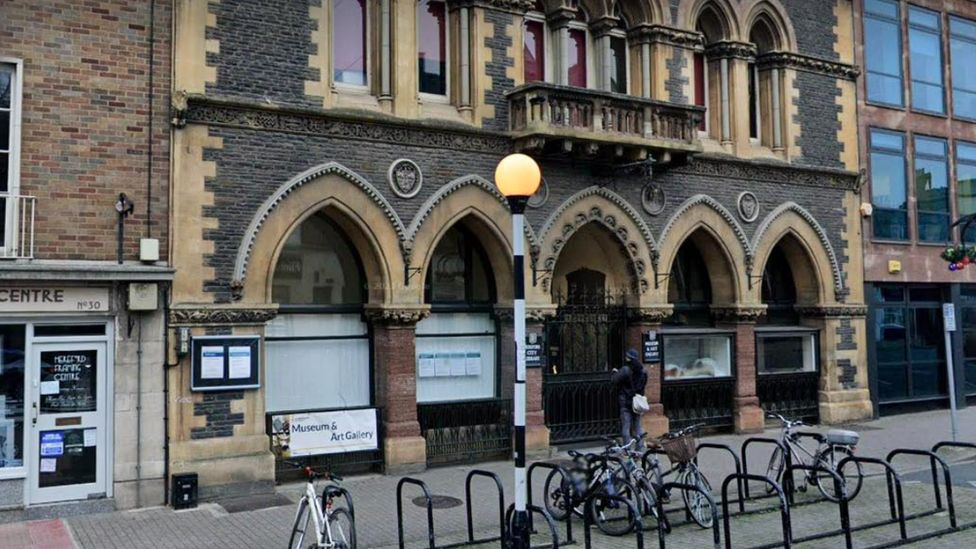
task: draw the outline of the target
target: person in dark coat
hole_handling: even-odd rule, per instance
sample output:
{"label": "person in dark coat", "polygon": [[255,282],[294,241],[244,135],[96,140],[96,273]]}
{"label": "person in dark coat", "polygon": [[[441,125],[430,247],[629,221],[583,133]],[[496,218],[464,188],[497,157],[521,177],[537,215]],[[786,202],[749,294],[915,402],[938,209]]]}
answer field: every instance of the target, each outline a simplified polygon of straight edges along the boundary
{"label": "person in dark coat", "polygon": [[[648,377],[639,359],[639,355],[635,349],[629,349],[626,354],[625,364],[622,368],[613,370],[612,380],[616,393],[621,420],[621,431],[625,445],[635,438],[640,441],[643,434],[640,415],[633,411],[633,397],[638,394],[644,394]],[[638,442],[638,447],[643,446],[642,442]]]}

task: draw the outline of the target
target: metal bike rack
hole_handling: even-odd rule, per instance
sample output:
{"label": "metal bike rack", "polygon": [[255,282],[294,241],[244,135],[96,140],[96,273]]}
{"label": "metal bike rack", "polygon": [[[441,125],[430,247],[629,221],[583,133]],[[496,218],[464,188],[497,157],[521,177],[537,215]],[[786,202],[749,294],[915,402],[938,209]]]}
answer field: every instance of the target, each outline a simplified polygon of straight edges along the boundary
{"label": "metal bike rack", "polygon": [[[551,516],[544,508],[530,504],[526,506],[529,515],[530,525],[532,524],[531,518],[533,514],[539,514],[543,516],[549,528],[550,534],[553,540],[552,544],[539,546],[533,546],[529,549],[559,549],[560,545],[554,520]],[[506,542],[507,535],[512,529],[512,520],[514,516],[514,503],[507,508],[504,526],[506,535],[503,535],[502,542],[502,548],[508,547]],[[588,543],[585,547],[589,548]]]}
{"label": "metal bike rack", "polygon": [[837,470],[842,472],[848,463],[869,464],[878,465],[884,468],[885,472],[891,519],[850,527],[852,532],[860,531],[899,523],[900,540],[904,541],[908,540],[901,477],[891,464],[879,458],[875,458],[855,456],[849,456],[842,459],[837,465]]}
{"label": "metal bike rack", "polygon": [[780,502],[779,508],[781,516],[783,536],[783,541],[751,548],[752,549],[769,549],[782,546],[786,549],[791,549],[791,535],[792,529],[789,506],[782,487],[777,483],[764,476],[746,473],[736,473],[726,477],[722,484],[722,505],[723,509],[722,516],[725,539],[725,549],[732,549],[730,518],[729,510],[728,487],[734,481],[742,481],[747,485],[750,480],[760,482],[772,486]]}
{"label": "metal bike rack", "polygon": [[886,460],[890,465],[893,458],[900,455],[911,455],[928,457],[930,461],[936,507],[935,509],[906,516],[906,520],[930,515],[944,510],[940,493],[937,464],[942,468],[946,489],[946,500],[951,529],[956,529],[957,521],[952,493],[951,473],[948,464],[939,456],[931,451],[912,449],[895,449],[887,455]]}
{"label": "metal bike rack", "polygon": [[428,545],[429,549],[436,549],[433,518],[433,504],[431,495],[426,483],[420,480],[409,477],[403,477],[397,484],[397,516],[398,538],[398,545],[399,549],[404,549],[402,492],[404,484],[409,484],[417,486],[422,490],[426,501],[428,538]]}
{"label": "metal bike rack", "polygon": [[343,498],[346,503],[345,507],[349,513],[352,524],[355,525],[355,511],[353,501],[350,492],[346,489],[337,485],[327,485],[323,490],[323,501],[328,499],[329,496],[334,497],[338,496]]}
{"label": "metal bike rack", "polygon": [[[477,544],[503,540],[505,537],[505,517],[504,490],[500,479],[495,473],[482,470],[471,470],[466,477],[465,484],[466,516],[467,522],[468,539],[467,544]],[[499,534],[499,536],[476,540],[474,536],[473,518],[472,493],[471,489],[472,481],[475,477],[484,477],[493,480],[498,492]]]}
{"label": "metal bike rack", "polygon": [[939,450],[945,447],[952,447],[972,449],[976,449],[976,443],[961,442],[951,441],[941,441],[933,446],[931,451],[934,453],[938,453]]}
{"label": "metal bike rack", "polygon": [[[614,495],[613,496],[599,495],[603,498],[625,504],[629,509],[635,520],[634,530],[636,535],[636,545],[637,549],[644,549],[644,527],[642,517],[635,504],[626,498]],[[592,546],[590,530],[592,526],[590,520],[591,512],[590,508],[593,504],[594,496],[589,496],[584,503],[584,547],[588,549]],[[662,529],[658,528],[658,537],[660,549],[665,549],[664,533]]]}
{"label": "metal bike rack", "polygon": [[[752,474],[749,472],[747,451],[749,446],[755,444],[770,444],[778,447],[783,453],[785,460],[784,472],[792,463],[792,454],[780,440],[767,437],[750,437],[742,443],[741,449],[742,481],[744,496],[740,496],[740,500],[744,498],[746,500],[755,499],[750,494],[749,481],[744,477],[758,477],[759,475]],[[761,497],[772,497],[770,496],[758,496]]]}
{"label": "metal bike rack", "polygon": [[[697,465],[698,457],[702,450],[707,449],[721,450],[728,453],[734,463],[736,474],[741,475],[743,472],[741,459],[731,447],[725,444],[713,443],[698,443],[696,456],[695,460]],[[738,477],[737,482],[738,507],[740,513],[745,511],[743,497],[744,493],[742,480]]]}
{"label": "metal bike rack", "polygon": [[[714,549],[721,549],[721,537],[719,527],[719,519],[718,508],[711,494],[707,491],[698,486],[677,482],[671,482],[663,484],[662,490],[678,489],[684,491],[694,491],[703,494],[706,498],[710,506],[712,514],[712,525]],[[664,542],[664,537],[662,533],[662,529],[658,527],[660,545],[662,549],[665,547]],[[661,513],[663,506],[658,499],[658,508]]]}
{"label": "metal bike rack", "polygon": [[[529,507],[533,507],[533,488],[532,479],[533,472],[537,469],[546,469],[560,472],[563,479],[563,484],[562,488],[570,499],[573,497],[575,490],[571,482],[571,478],[567,469],[556,463],[550,462],[537,462],[530,465],[527,471],[527,490],[528,492],[527,503]],[[567,508],[566,527],[566,544],[575,543],[572,530],[573,510]],[[534,527],[530,513],[529,522],[530,528]]]}
{"label": "metal bike rack", "polygon": [[848,503],[849,499],[845,487],[845,483],[839,473],[818,465],[796,464],[787,467],[783,472],[789,474],[785,478],[788,483],[793,484],[793,471],[806,471],[812,473],[826,473],[833,477],[835,493],[841,495],[837,504],[839,508],[841,528],[837,530],[833,530],[796,538],[793,537],[791,521],[790,526],[790,539],[792,543],[799,543],[827,538],[843,534],[845,539],[845,547],[849,549],[853,547]]}

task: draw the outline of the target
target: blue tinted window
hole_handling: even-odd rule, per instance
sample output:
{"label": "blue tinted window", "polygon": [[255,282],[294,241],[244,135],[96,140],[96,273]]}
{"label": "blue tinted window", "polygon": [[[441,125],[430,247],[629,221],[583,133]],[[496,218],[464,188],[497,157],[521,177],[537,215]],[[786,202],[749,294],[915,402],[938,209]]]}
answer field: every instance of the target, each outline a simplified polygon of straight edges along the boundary
{"label": "blue tinted window", "polygon": [[899,106],[903,106],[902,81],[902,51],[898,3],[887,0],[867,0],[865,4],[866,11],[865,20],[865,45],[867,88],[868,100]]}
{"label": "blue tinted window", "polygon": [[972,64],[976,57],[976,23],[953,16],[950,20],[950,51],[952,64],[953,98],[953,112],[957,116],[976,119],[976,71],[972,70]]}
{"label": "blue tinted window", "polygon": [[[976,144],[957,142],[956,167],[957,191],[957,203],[959,216],[976,213]],[[968,243],[976,242],[976,226],[971,226],[963,239]]]}
{"label": "blue tinted window", "polygon": [[946,142],[941,139],[915,137],[915,183],[918,229],[918,237],[920,241],[941,242],[948,240],[949,216],[949,195]]}
{"label": "blue tinted window", "polygon": [[904,139],[902,134],[871,129],[870,138],[871,186],[872,200],[875,210],[873,215],[874,237],[880,239],[907,240],[907,193]]}
{"label": "blue tinted window", "polygon": [[912,105],[917,109],[940,113],[945,111],[943,87],[941,37],[939,14],[916,7],[909,7],[909,35],[910,65],[912,85]]}

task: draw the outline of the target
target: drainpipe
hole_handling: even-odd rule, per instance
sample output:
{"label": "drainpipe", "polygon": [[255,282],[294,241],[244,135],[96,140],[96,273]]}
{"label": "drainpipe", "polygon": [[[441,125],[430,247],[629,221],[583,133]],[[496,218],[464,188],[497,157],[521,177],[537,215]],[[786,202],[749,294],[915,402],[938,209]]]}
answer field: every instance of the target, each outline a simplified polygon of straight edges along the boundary
{"label": "drainpipe", "polygon": [[142,471],[141,467],[142,463],[141,456],[141,412],[142,392],[141,388],[142,384],[143,356],[143,340],[142,336],[143,320],[141,315],[137,315],[137,384],[136,407],[136,508],[141,506],[141,489]]}

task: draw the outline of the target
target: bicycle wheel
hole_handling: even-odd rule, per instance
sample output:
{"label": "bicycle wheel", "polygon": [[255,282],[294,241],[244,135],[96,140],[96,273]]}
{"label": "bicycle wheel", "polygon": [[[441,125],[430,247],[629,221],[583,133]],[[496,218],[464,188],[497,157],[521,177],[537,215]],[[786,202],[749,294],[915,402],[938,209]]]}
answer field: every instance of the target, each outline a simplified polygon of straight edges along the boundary
{"label": "bicycle wheel", "polygon": [[[781,448],[777,446],[774,450],[770,458],[765,477],[777,483],[781,483],[782,475],[785,465],[785,459]],[[771,484],[765,483],[765,490],[767,494],[772,494],[776,491]]]}
{"label": "bicycle wheel", "polygon": [[627,482],[617,477],[613,477],[610,487],[604,485],[592,496],[589,508],[590,518],[604,534],[611,536],[623,536],[633,531],[637,520],[633,509],[636,509],[636,504],[633,508],[620,500],[634,501],[634,490]]}
{"label": "bicycle wheel", "polygon": [[565,520],[573,507],[570,495],[566,492],[570,481],[558,470],[554,469],[549,473],[544,484],[544,505],[546,510],[554,520],[561,521]]}
{"label": "bicycle wheel", "polygon": [[[843,471],[837,471],[837,464],[846,457],[853,455],[848,447],[840,446],[831,446],[819,453],[814,462],[820,466],[839,473],[843,481],[843,486],[846,490],[848,501],[853,500],[861,488],[863,477],[862,464],[855,462],[846,464]],[[825,498],[833,502],[839,502],[841,495],[837,493],[834,477],[828,473],[814,472],[811,479],[816,485]]]}
{"label": "bicycle wheel", "polygon": [[289,549],[304,549],[304,542],[306,538],[306,532],[310,535],[314,536],[314,532],[308,532],[308,529],[311,524],[311,515],[307,499],[303,498],[300,502],[296,515],[289,543]]}
{"label": "bicycle wheel", "polygon": [[333,541],[335,544],[335,549],[356,549],[356,544],[355,527],[352,518],[347,509],[341,508],[333,510],[329,516],[329,526]]}
{"label": "bicycle wheel", "polygon": [[666,533],[670,533],[671,528],[667,518],[667,513],[660,513],[658,507],[658,494],[654,485],[646,478],[640,478],[635,487],[637,489],[638,511],[644,516],[653,516],[659,527],[663,529]]}
{"label": "bicycle wheel", "polygon": [[[701,527],[706,529],[712,527],[714,518],[712,514],[712,504],[706,496],[700,492],[684,490],[682,493],[685,506],[694,521]],[[696,486],[711,494],[711,487],[707,479],[696,466],[690,465],[681,476],[680,482],[693,486]]]}

